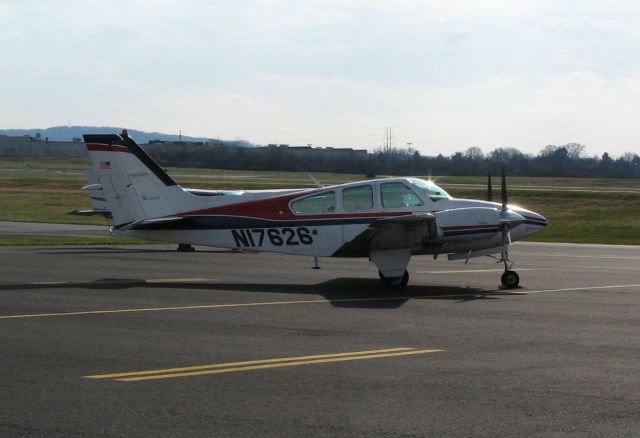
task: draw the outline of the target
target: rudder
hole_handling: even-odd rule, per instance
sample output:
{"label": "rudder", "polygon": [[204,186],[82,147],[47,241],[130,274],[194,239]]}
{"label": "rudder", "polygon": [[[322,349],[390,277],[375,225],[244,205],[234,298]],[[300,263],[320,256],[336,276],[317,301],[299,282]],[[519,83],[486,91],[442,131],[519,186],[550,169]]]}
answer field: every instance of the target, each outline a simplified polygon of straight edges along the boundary
{"label": "rudder", "polygon": [[189,208],[188,194],[142,149],[123,131],[122,135],[110,134],[84,135],[85,143],[115,221],[116,227],[146,219],[168,216]]}

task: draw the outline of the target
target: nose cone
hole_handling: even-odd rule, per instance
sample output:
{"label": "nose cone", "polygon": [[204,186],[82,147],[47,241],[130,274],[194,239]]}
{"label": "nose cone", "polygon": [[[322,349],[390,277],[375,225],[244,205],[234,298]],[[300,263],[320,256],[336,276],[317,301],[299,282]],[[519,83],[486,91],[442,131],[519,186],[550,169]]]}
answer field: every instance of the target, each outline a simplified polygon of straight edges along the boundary
{"label": "nose cone", "polygon": [[509,225],[510,227],[514,227],[521,224],[526,222],[526,219],[522,215],[515,211],[511,210],[507,210],[500,213],[500,221],[501,225]]}
{"label": "nose cone", "polygon": [[527,210],[519,208],[514,208],[513,210],[524,218],[524,220],[519,228],[523,229],[525,235],[531,235],[537,233],[541,231],[549,225],[547,219],[543,216],[537,213]]}

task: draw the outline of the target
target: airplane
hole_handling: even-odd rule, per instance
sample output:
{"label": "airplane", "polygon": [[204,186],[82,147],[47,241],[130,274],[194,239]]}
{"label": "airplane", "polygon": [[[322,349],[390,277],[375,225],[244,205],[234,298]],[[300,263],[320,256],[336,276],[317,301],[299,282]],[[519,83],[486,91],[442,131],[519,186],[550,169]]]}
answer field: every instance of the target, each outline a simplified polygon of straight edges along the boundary
{"label": "airplane", "polygon": [[505,288],[517,288],[520,280],[509,257],[510,243],[541,232],[549,223],[541,214],[508,204],[505,173],[502,169],[502,203],[479,200],[456,199],[431,181],[411,177],[372,179],[324,187],[270,190],[199,190],[182,188],[130,137],[126,129],[120,134],[84,134],[84,140],[102,190],[114,220],[113,232],[142,239],[235,249],[312,256],[318,269],[318,257],[366,257],[377,266],[380,279],[386,288],[400,289],[408,285],[409,275],[406,268],[412,255],[447,255],[449,260],[464,260],[484,256],[494,257],[505,266],[500,281]]}

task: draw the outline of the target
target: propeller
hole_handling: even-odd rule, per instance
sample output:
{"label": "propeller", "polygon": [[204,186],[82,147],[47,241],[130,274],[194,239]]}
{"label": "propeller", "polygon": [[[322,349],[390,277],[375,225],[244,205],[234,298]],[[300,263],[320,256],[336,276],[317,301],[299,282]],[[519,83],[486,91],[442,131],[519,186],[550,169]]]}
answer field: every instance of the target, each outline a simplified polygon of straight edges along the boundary
{"label": "propeller", "polygon": [[505,168],[502,166],[501,179],[501,196],[502,208],[500,214],[500,226],[502,234],[502,243],[503,249],[507,244],[511,245],[512,241],[511,239],[510,230],[521,223],[525,221],[525,218],[519,214],[507,208],[508,200]]}
{"label": "propeller", "polygon": [[507,211],[507,205],[508,201],[507,192],[506,182],[505,169],[503,165],[502,169],[501,178],[501,187],[502,207],[502,211],[505,212]]}
{"label": "propeller", "polygon": [[492,202],[493,201],[492,190],[492,181],[491,174],[489,171],[488,175],[487,186],[487,200],[488,202]]}

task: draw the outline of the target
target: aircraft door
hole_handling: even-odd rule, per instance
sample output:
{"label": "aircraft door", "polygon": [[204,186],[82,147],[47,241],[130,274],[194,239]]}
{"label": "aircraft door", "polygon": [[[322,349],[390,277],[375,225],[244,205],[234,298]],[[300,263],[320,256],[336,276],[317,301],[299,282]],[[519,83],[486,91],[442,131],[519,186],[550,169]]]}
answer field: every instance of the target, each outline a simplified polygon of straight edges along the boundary
{"label": "aircraft door", "polygon": [[362,233],[369,225],[366,221],[363,221],[362,215],[374,211],[374,192],[372,184],[366,184],[353,187],[349,187],[342,190],[341,197],[342,205],[342,209],[345,214],[345,219],[342,226],[342,237],[344,243],[349,242]]}

